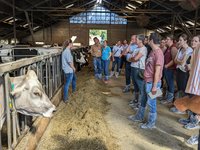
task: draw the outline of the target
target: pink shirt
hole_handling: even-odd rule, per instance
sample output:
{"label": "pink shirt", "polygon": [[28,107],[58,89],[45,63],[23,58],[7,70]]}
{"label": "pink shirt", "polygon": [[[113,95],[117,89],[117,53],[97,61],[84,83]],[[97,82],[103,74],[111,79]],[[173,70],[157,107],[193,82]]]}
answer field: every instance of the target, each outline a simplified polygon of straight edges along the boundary
{"label": "pink shirt", "polygon": [[161,80],[162,76],[162,74],[164,63],[164,57],[163,53],[161,49],[155,49],[157,50],[152,50],[149,55],[148,60],[147,58],[144,74],[144,78],[146,82],[153,82],[154,78],[155,71],[155,67],[156,65],[160,65],[161,67],[160,73],[159,78],[160,76],[159,80]]}

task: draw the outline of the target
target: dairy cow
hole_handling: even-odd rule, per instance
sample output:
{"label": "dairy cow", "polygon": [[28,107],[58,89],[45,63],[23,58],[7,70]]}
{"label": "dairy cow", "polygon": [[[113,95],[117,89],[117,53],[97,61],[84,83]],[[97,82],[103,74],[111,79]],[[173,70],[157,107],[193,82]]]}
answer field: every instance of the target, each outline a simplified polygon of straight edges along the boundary
{"label": "dairy cow", "polygon": [[11,85],[12,89],[11,94],[14,100],[14,105],[17,111],[18,112],[25,115],[34,116],[38,116],[51,117],[54,110],[55,112],[56,108],[51,102],[43,89],[41,84],[38,79],[36,74],[33,70],[29,70],[26,75],[16,77],[12,77],[10,78],[11,82]]}

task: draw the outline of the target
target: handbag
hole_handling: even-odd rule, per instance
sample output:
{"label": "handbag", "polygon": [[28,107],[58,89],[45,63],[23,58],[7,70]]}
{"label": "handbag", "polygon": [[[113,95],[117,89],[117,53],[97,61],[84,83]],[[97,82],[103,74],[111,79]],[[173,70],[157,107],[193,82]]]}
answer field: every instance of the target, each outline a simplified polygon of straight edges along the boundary
{"label": "handbag", "polygon": [[139,71],[138,76],[142,79],[144,79],[144,69],[140,69],[140,59],[139,61]]}
{"label": "handbag", "polygon": [[112,56],[110,58],[111,61],[114,61],[114,56],[119,50],[118,48],[117,51],[116,50],[114,54],[112,54]]}

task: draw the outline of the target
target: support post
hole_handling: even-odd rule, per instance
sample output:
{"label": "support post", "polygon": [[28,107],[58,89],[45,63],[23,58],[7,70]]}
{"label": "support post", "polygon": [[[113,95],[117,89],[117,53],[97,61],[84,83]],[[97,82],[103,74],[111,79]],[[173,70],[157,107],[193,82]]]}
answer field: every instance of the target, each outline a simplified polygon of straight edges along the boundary
{"label": "support post", "polygon": [[11,117],[10,112],[11,114],[10,109],[10,104],[9,89],[10,89],[9,84],[9,75],[10,74],[6,73],[4,79],[5,77],[5,87],[4,91],[5,89],[6,104],[6,110],[7,128],[8,148],[10,150],[12,149],[12,140],[11,125]]}
{"label": "support post", "polygon": [[198,16],[198,9],[196,9],[195,13],[195,17],[194,21],[195,19],[193,30],[193,34],[195,37],[196,33],[197,22]]}
{"label": "support post", "polygon": [[31,26],[31,24],[27,11],[23,11],[25,12],[26,19],[29,27],[30,33],[31,31],[32,40],[32,44],[35,45],[35,42],[33,30]]}
{"label": "support post", "polygon": [[14,46],[16,46],[16,28],[15,15],[15,0],[13,0],[13,19],[14,23],[13,21],[13,26],[14,40]]}

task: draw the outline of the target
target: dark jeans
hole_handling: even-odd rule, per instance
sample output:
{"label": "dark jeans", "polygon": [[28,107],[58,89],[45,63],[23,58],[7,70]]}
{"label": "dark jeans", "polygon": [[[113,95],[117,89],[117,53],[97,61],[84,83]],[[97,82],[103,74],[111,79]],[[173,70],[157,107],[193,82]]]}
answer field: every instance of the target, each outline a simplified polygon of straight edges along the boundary
{"label": "dark jeans", "polygon": [[185,94],[185,88],[186,90],[187,83],[189,76],[189,72],[184,72],[179,69],[177,69],[177,83],[178,89],[179,91],[183,91]]}
{"label": "dark jeans", "polygon": [[95,77],[97,77],[97,78],[101,75],[102,71],[101,57],[93,57],[93,63],[94,67]]}
{"label": "dark jeans", "polygon": [[133,67],[131,67],[132,81],[133,79],[134,87],[134,91],[136,92],[140,92],[140,98],[139,102],[140,102],[142,101],[140,100],[145,98],[145,93],[144,88],[145,84],[144,80],[139,77],[139,72],[141,69]]}
{"label": "dark jeans", "polygon": [[70,84],[72,83],[72,92],[75,92],[76,88],[76,77],[75,73],[67,73],[66,75],[65,73],[65,78],[64,93],[64,101],[67,101],[68,99],[68,92]]}
{"label": "dark jeans", "polygon": [[130,85],[131,83],[131,62],[126,61],[125,64],[125,73],[126,81],[126,85]]}
{"label": "dark jeans", "polygon": [[172,69],[168,69],[164,68],[164,74],[166,81],[167,85],[167,89],[168,91],[169,92],[174,94],[175,87],[174,86],[174,75],[175,71]]}
{"label": "dark jeans", "polygon": [[126,58],[127,57],[123,56],[122,55],[120,65],[120,69],[122,69],[124,64],[126,65]]}
{"label": "dark jeans", "polygon": [[112,66],[112,71],[114,71],[116,64],[117,66],[116,72],[120,73],[119,72],[120,62],[120,60],[121,62],[120,57],[114,57],[114,60]]}
{"label": "dark jeans", "polygon": [[108,80],[109,78],[109,68],[110,60],[102,60],[102,64],[104,76],[105,76],[105,80]]}

